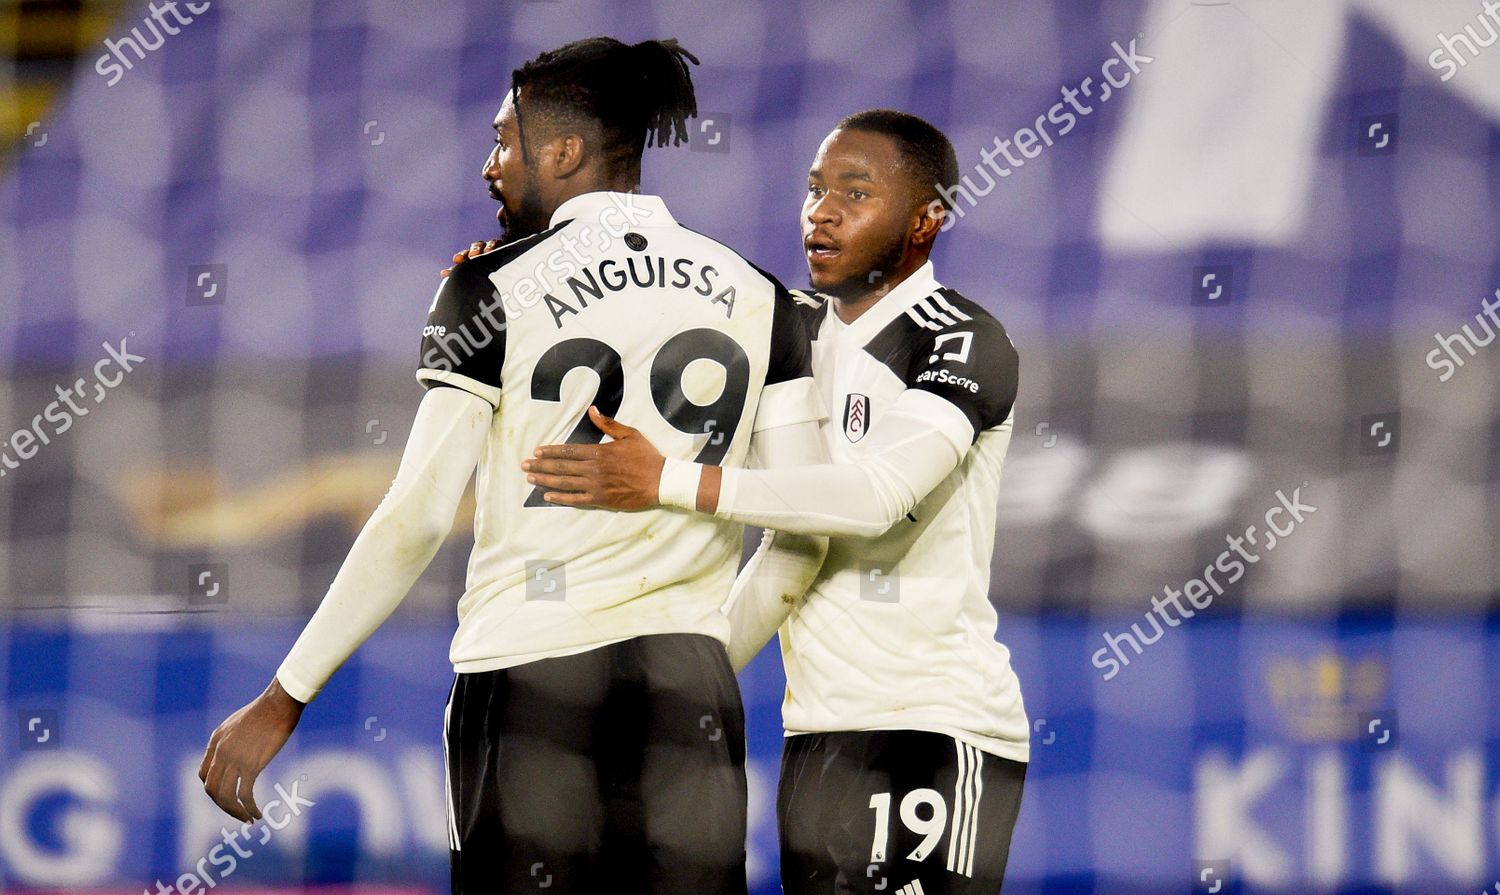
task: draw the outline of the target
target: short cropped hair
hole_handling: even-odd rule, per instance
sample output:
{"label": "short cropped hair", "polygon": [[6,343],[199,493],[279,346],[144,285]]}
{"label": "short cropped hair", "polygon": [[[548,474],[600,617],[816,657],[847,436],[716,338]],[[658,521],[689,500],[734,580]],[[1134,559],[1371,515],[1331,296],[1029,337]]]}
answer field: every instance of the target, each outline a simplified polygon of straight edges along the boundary
{"label": "short cropped hair", "polygon": [[939,201],[945,209],[951,210],[950,192],[943,189],[958,184],[959,166],[953,146],[941,130],[921,118],[901,111],[886,109],[871,109],[846,116],[836,124],[836,130],[855,130],[888,136],[896,143],[903,162],[912,176],[917,194],[924,202]]}

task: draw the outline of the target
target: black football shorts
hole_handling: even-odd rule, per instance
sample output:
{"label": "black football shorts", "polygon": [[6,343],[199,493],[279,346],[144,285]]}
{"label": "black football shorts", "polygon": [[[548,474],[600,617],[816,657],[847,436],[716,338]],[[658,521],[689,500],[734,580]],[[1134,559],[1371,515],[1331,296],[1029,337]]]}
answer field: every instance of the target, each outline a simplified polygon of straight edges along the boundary
{"label": "black football shorts", "polygon": [[898,730],[799,734],[786,739],[777,801],[781,838],[781,877],[785,895],[864,893],[890,895],[996,895],[1001,889],[1027,765],[990,754],[946,735],[922,731]]}
{"label": "black football shorts", "polygon": [[581,653],[488,672],[457,675],[445,718],[452,890],[457,895],[512,893],[563,895],[578,893],[745,895],[746,796],[744,721],[739,690],[722,643],[706,635],[670,634],[634,638]]}

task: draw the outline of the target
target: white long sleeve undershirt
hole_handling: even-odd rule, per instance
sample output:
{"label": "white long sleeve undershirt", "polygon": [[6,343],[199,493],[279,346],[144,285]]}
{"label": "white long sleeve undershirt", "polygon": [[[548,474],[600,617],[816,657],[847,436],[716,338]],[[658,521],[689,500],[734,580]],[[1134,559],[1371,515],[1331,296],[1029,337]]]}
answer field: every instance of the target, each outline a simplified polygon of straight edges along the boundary
{"label": "white long sleeve undershirt", "polygon": [[362,530],[319,607],[278,669],[276,677],[287,694],[304,703],[312,701],[340,665],[390,616],[431,561],[451,529],[458,506],[486,443],[494,408],[484,400],[461,389],[440,387],[428,391],[419,406],[397,475],[387,493]]}
{"label": "white long sleeve undershirt", "polygon": [[[828,539],[824,537],[766,530],[755,554],[737,576],[724,609],[730,620],[731,639],[727,649],[736,674],[743,669],[775,634],[816,577],[828,552]],[[751,443],[750,466],[757,468],[787,468],[826,464],[829,459],[815,421],[756,432]]]}

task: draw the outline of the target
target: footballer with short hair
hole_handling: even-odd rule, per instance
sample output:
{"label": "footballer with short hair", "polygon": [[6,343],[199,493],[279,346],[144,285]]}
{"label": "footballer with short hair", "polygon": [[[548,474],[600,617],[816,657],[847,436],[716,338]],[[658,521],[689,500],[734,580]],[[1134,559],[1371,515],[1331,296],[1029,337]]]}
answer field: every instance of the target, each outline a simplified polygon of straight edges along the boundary
{"label": "footballer with short hair", "polygon": [[[832,464],[798,467],[771,461],[766,469],[720,469],[660,457],[642,433],[592,410],[591,417],[615,441],[600,445],[544,446],[524,466],[553,502],[624,509],[665,504],[767,528],[761,547],[737,579],[731,601],[732,659],[741,669],[778,630],[787,679],[783,716],[786,733],[778,801],[784,890],[788,893],[996,893],[1001,886],[1029,759],[1029,727],[1007,647],[996,641],[997,615],[988,597],[998,487],[1017,395],[1018,356],[1003,327],[986,309],[937,281],[929,255],[947,209],[939,186],[956,182],[959,170],[951,143],[935,126],[907,113],[874,109],[842,119],[822,143],[811,167],[802,214],[803,243],[815,297],[801,307],[812,338],[814,379],[831,415],[816,429]],[[823,555],[812,535],[833,535]]]}

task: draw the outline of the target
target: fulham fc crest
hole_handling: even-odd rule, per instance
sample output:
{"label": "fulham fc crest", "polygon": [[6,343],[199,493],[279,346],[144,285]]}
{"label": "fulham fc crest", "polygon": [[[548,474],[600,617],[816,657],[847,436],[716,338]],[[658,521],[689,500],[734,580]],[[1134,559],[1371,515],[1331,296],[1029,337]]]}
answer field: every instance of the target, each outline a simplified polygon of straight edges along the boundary
{"label": "fulham fc crest", "polygon": [[843,420],[844,433],[850,442],[858,442],[865,436],[870,424],[870,404],[868,396],[856,393],[849,393],[846,398],[846,403]]}

